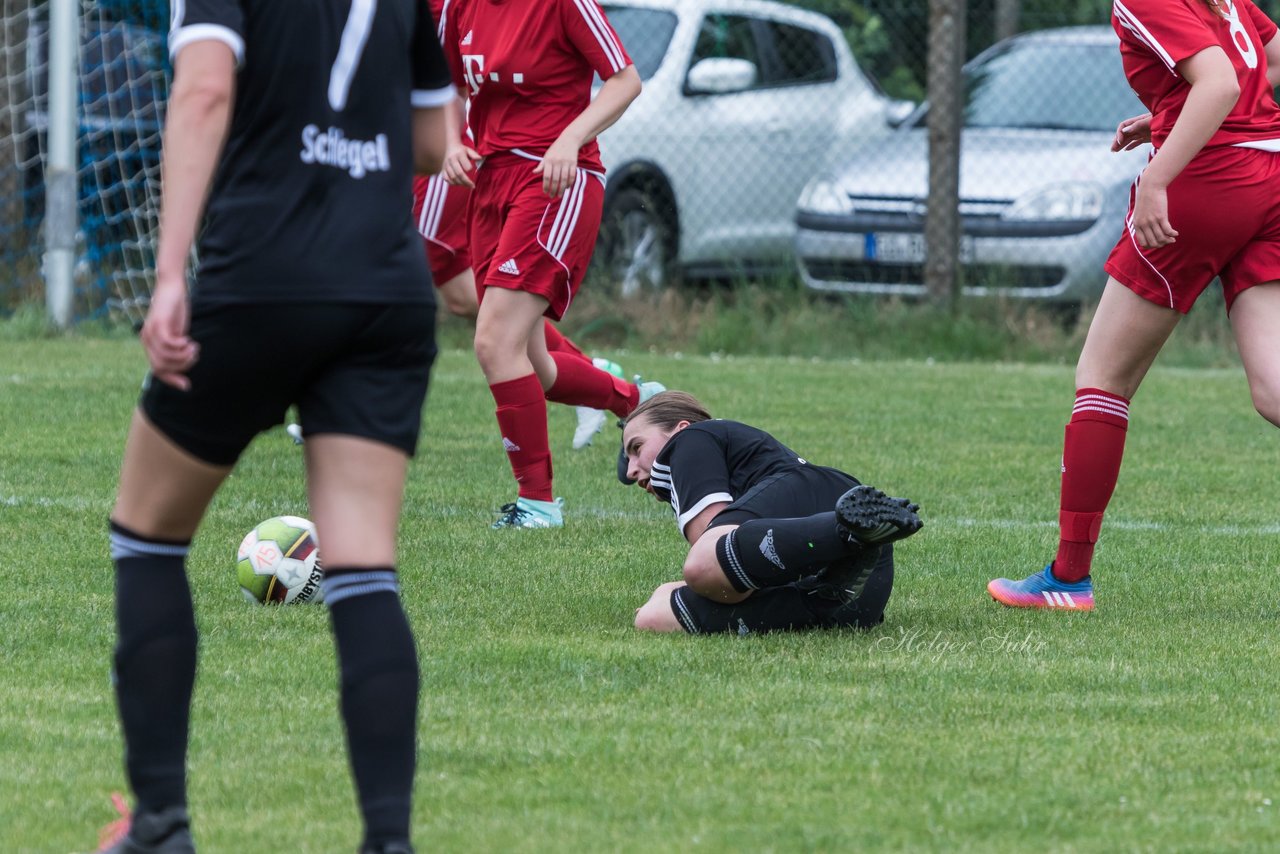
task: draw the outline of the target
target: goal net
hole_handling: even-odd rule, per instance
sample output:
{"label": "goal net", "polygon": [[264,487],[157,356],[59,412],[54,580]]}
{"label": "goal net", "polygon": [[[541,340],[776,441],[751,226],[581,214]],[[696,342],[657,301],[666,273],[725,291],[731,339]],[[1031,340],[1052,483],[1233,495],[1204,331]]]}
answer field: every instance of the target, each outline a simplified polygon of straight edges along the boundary
{"label": "goal net", "polygon": [[[168,89],[168,0],[76,0],[78,14],[76,138],[77,218],[74,312],[77,320],[108,315],[139,324],[144,316],[153,278],[155,238],[158,224],[160,132]],[[49,120],[49,0],[0,0],[0,26],[4,30],[0,120],[0,308],[7,312],[23,302],[39,300],[43,293],[42,260],[46,243],[44,227]]]}

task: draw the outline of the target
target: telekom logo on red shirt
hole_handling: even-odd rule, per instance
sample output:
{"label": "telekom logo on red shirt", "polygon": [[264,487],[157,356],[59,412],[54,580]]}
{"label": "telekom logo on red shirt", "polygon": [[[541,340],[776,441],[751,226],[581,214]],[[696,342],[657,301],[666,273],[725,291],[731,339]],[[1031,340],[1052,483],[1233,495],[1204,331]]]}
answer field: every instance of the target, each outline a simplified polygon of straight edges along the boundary
{"label": "telekom logo on red shirt", "polygon": [[469,87],[471,95],[476,95],[484,81],[484,54],[462,54],[462,58],[464,75]]}
{"label": "telekom logo on red shirt", "polygon": [[[487,76],[484,71],[485,59],[484,54],[462,54],[463,71],[471,96],[477,95],[486,78],[492,82],[498,82],[501,76],[496,72],[490,72]],[[515,71],[511,76],[511,82],[518,85],[524,82],[524,73]]]}

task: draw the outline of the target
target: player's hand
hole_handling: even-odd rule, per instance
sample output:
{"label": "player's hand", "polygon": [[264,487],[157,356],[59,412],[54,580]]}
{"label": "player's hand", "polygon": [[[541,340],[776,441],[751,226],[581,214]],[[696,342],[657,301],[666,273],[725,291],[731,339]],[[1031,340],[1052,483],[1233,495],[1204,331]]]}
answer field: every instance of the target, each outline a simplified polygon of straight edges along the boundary
{"label": "player's hand", "polygon": [[150,305],[140,336],[150,365],[153,378],[182,391],[190,390],[190,381],[186,374],[195,363],[199,354],[199,345],[188,336],[189,310],[185,281],[181,279],[161,279],[157,283],[151,298]]}
{"label": "player's hand", "polygon": [[544,193],[552,198],[559,198],[574,182],[577,175],[579,146],[571,140],[566,140],[562,135],[547,151],[533,172],[542,176]]}
{"label": "player's hand", "polygon": [[1120,122],[1110,149],[1114,152],[1132,150],[1140,145],[1151,142],[1151,113],[1147,113],[1126,119]]}
{"label": "player's hand", "polygon": [[474,188],[474,182],[468,173],[472,171],[476,162],[483,158],[471,147],[459,143],[448,146],[446,150],[442,173],[450,185],[457,185]]}
{"label": "player's hand", "polygon": [[1135,199],[1131,229],[1141,249],[1154,249],[1174,243],[1178,234],[1169,221],[1168,214],[1167,192],[1165,187],[1140,179]]}

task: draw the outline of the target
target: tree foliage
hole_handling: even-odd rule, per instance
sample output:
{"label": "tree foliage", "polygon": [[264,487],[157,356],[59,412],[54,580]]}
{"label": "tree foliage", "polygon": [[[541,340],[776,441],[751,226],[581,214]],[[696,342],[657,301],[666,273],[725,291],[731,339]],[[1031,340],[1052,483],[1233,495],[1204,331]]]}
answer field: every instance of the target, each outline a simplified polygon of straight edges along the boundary
{"label": "tree foliage", "polygon": [[[929,15],[929,0],[791,0],[794,5],[820,12],[830,17],[842,28],[860,64],[891,96],[913,100],[922,100],[925,90],[926,49]],[[1065,26],[1110,23],[1112,0],[1014,0],[1019,5],[1020,30],[1034,30]],[[969,0],[966,13],[967,41],[966,54],[970,58],[994,42],[995,0]],[[1254,0],[1257,6],[1274,18],[1280,13],[1280,0]]]}

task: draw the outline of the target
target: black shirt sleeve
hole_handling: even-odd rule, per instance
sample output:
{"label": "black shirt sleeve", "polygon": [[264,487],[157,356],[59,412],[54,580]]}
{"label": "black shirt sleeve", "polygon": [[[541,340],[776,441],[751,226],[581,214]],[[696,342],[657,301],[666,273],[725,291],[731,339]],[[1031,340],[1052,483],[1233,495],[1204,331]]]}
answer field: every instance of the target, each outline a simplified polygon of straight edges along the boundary
{"label": "black shirt sleeve", "polygon": [[736,498],[731,491],[731,483],[726,449],[718,437],[701,429],[687,428],[674,437],[669,450],[664,449],[665,464],[670,468],[670,501],[682,535],[687,524],[708,506],[718,502],[730,503]]}
{"label": "black shirt sleeve", "polygon": [[416,108],[438,107],[450,103],[455,96],[452,77],[445,60],[429,7],[425,1],[416,4],[416,16],[411,53],[413,80],[412,105]]}
{"label": "black shirt sleeve", "polygon": [[237,64],[243,63],[245,48],[245,15],[241,3],[236,0],[184,0],[186,2],[174,4],[171,13],[171,27],[168,40],[168,47],[171,58],[175,58],[182,48],[196,41],[217,40],[225,43],[233,50]]}

